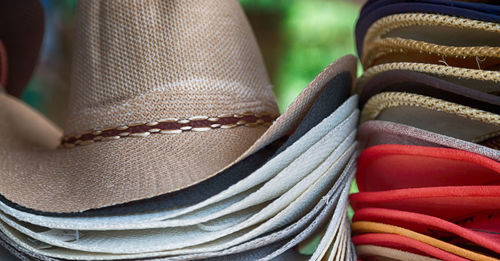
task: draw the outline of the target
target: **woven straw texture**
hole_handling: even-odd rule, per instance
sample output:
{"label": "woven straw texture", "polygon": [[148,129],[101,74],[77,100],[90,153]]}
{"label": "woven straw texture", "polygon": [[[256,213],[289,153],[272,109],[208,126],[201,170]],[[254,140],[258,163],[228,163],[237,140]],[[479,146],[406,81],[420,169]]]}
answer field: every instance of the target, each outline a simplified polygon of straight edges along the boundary
{"label": "woven straw texture", "polygon": [[[64,134],[77,135],[89,130],[99,131],[108,127],[126,126],[155,122],[167,118],[187,119],[252,113],[259,114],[275,114],[277,109],[257,45],[241,8],[236,0],[204,1],[81,1],[78,8],[69,113]],[[242,125],[228,129],[218,128],[199,132],[189,131],[172,134],[139,135],[82,146],[56,149],[63,134],[41,116],[8,95],[0,95],[0,121],[8,123],[0,126],[0,193],[9,200],[22,206],[46,212],[78,212],[148,198],[182,189],[200,182],[219,173],[241,159],[293,130],[301,121],[327,82],[339,73],[348,71],[355,77],[355,58],[349,55],[328,67],[314,79],[282,115],[267,129],[261,125],[252,128]]]}
{"label": "woven straw texture", "polygon": [[[474,66],[474,68],[478,68],[478,62],[476,58],[486,59],[482,66],[486,69],[490,66],[498,66],[500,55],[500,47],[478,46],[467,47],[451,46],[444,46],[421,41],[400,38],[394,37],[375,40],[367,46],[365,46],[362,57],[362,62],[365,69],[374,65],[384,63],[384,59],[394,62],[399,62],[396,60],[403,59],[408,62],[412,59],[416,58],[438,62],[443,58],[455,58],[462,67]],[[466,61],[468,59],[473,61]]]}
{"label": "woven straw texture", "polygon": [[[496,83],[500,83],[500,71],[494,71],[471,69],[450,66],[422,63],[401,62],[397,63],[387,63],[369,67],[358,80],[356,89],[360,93],[363,87],[370,78],[379,73],[394,70],[400,70],[420,72],[438,76],[451,77],[461,79],[468,79],[482,81],[487,81]],[[498,86],[497,91],[500,91],[500,86]],[[481,89],[481,86],[476,87]]]}
{"label": "woven straw texture", "polygon": [[277,108],[262,58],[250,27],[237,1],[220,0],[214,1],[146,1],[132,0],[128,1],[80,1],[78,9],[72,81],[65,135],[87,130],[118,126],[138,122],[174,118],[186,119],[193,116],[206,116],[211,117],[229,113],[262,112],[277,114]]}
{"label": "woven straw texture", "polygon": [[385,109],[393,107],[404,106],[420,107],[422,108],[449,113],[472,120],[494,125],[500,126],[500,115],[488,112],[462,105],[449,102],[439,99],[411,93],[391,92],[385,92],[376,95],[369,99],[362,110],[361,117],[361,122],[376,119],[379,114]]}
{"label": "woven straw texture", "polygon": [[[149,122],[167,118],[187,119],[196,116],[214,116],[249,112],[277,114],[277,108],[261,56],[249,25],[238,2],[233,0],[207,1],[131,1],[80,1],[78,7],[69,111],[64,133],[70,134],[145,121]],[[151,197],[187,187],[216,174],[236,161],[266,131],[262,125],[252,128],[244,126],[228,129],[211,129],[206,131],[133,137],[79,147],[53,150],[57,145],[54,141],[61,138],[61,133],[37,114],[7,95],[1,95],[1,118],[6,124],[1,124],[0,172],[1,176],[0,191],[7,199],[27,207],[48,212],[75,212]]]}
{"label": "woven straw texture", "polygon": [[370,43],[381,38],[388,33],[396,29],[406,28],[415,26],[424,27],[443,27],[464,30],[473,30],[477,32],[500,33],[500,24],[495,23],[443,15],[419,13],[407,13],[405,14],[399,14],[387,16],[380,19],[371,25],[366,34],[363,42],[363,46],[369,46]]}

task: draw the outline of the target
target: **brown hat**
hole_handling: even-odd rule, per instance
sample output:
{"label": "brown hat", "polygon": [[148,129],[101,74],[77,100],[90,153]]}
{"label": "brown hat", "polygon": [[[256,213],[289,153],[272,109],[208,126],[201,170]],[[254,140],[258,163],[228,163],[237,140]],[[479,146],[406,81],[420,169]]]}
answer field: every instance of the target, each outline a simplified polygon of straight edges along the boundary
{"label": "brown hat", "polygon": [[[279,112],[256,41],[238,1],[230,0],[206,1],[80,1],[78,7],[71,87],[66,125],[63,134],[49,122],[16,99],[6,94],[0,94],[0,130],[0,193],[9,200],[25,207],[48,212],[76,212],[155,196],[188,187],[212,176],[259,148],[273,141],[283,131],[288,131],[294,124],[267,129]],[[284,121],[293,121],[293,116]]]}
{"label": "brown hat", "polygon": [[20,0],[16,1],[3,1],[0,5],[0,91],[3,86],[9,94],[16,96],[20,96],[27,84],[37,61],[40,47],[42,42],[44,29],[44,15],[42,6],[38,0]]}

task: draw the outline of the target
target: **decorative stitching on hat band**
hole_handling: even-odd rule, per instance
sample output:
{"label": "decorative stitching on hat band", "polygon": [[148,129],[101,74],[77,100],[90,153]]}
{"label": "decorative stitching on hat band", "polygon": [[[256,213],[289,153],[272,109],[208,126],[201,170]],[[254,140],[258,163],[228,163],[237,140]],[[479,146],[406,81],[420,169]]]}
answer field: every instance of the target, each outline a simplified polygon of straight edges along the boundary
{"label": "decorative stitching on hat band", "polygon": [[383,92],[370,98],[363,108],[361,115],[361,122],[363,122],[376,119],[381,112],[386,109],[395,107],[404,106],[417,107],[454,114],[458,116],[472,120],[495,125],[500,126],[500,115],[458,104],[435,98],[411,93],[397,92]]}
{"label": "decorative stitching on hat band", "polygon": [[146,137],[152,134],[176,134],[190,131],[195,132],[199,132],[217,129],[228,129],[238,127],[249,127],[268,126],[279,116],[266,113],[256,113],[249,112],[241,114],[223,115],[214,117],[200,116],[194,116],[187,119],[179,119],[171,118],[148,122],[140,122],[108,128],[91,130],[75,135],[62,137],[61,146],[67,148],[71,148],[77,146],[88,145],[93,143],[102,141],[115,140],[128,137]]}

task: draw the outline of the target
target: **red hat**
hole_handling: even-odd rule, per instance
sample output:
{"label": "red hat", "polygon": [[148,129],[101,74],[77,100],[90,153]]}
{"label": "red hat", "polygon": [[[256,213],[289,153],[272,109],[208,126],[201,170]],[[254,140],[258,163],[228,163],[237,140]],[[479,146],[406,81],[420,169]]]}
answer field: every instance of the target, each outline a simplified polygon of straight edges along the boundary
{"label": "red hat", "polygon": [[370,192],[377,191],[399,189],[444,186],[461,186],[484,185],[500,185],[500,162],[491,159],[475,153],[454,149],[406,145],[378,145],[367,149],[363,151],[358,160],[357,183],[360,191],[366,191]]}

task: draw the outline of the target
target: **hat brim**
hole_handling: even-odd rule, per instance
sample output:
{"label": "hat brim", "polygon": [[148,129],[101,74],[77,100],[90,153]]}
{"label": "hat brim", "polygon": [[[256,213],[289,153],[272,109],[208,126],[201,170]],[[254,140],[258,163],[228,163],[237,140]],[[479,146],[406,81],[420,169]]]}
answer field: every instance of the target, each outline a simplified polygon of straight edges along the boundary
{"label": "hat brim", "polygon": [[[408,237],[396,234],[388,233],[385,231],[381,233],[370,233],[358,235],[354,236],[352,240],[355,246],[372,245],[395,249],[415,254],[436,258],[440,260],[456,260],[465,261],[470,259],[463,258],[457,255],[441,249],[437,247],[420,241],[413,238]],[[462,248],[456,247],[460,249]]]}
{"label": "hat brim", "polygon": [[500,115],[470,107],[427,96],[403,92],[384,92],[371,97],[365,105],[362,111],[361,118],[361,122],[375,119],[380,120],[391,121],[412,126],[441,134],[445,134],[457,138],[478,143],[493,137],[499,133],[500,129]]}
{"label": "hat brim", "polygon": [[500,206],[500,186],[492,185],[488,186],[455,186],[441,187],[419,188],[379,191],[380,192],[361,192],[350,195],[351,205],[355,211],[362,208],[385,208],[424,214],[448,220],[464,216],[471,213],[491,211],[499,210]]}
{"label": "hat brim", "polygon": [[[369,192],[398,189],[447,186],[455,186],[492,185],[499,182],[500,178],[500,162],[488,158],[477,154],[461,150],[420,146],[402,145],[378,145],[367,149],[363,151],[358,160],[358,169],[356,177],[358,187],[361,192]],[[474,176],[469,174],[474,172]]]}
{"label": "hat brim", "polygon": [[29,80],[37,62],[39,52],[42,42],[44,30],[44,14],[42,6],[38,0],[25,0],[21,1],[3,1],[0,10],[0,40],[5,46],[8,68],[6,68],[8,73],[6,80],[7,84],[4,87],[9,94],[19,97],[26,86]]}
{"label": "hat brim", "polygon": [[[442,3],[431,3],[426,1],[412,2],[391,1],[391,3],[386,5],[382,3],[380,5],[367,9],[368,5],[364,7],[363,15],[361,15],[356,25],[355,31],[358,54],[363,53],[363,41],[367,31],[370,26],[379,19],[390,15],[406,13],[429,13],[463,17],[476,20],[492,22],[496,22],[500,21],[500,15],[498,15],[498,7],[493,5],[487,5],[481,4],[485,8],[477,8],[477,10],[468,6],[458,6],[466,3],[460,2],[454,2],[450,5],[450,1],[439,1]],[[444,4],[443,2],[448,2]]]}
{"label": "hat brim", "polygon": [[360,94],[363,91],[364,85],[377,75],[383,73],[390,71],[403,71],[407,73],[423,73],[434,76],[451,83],[479,91],[495,95],[499,93],[498,85],[500,82],[500,76],[497,71],[489,71],[485,70],[471,69],[441,65],[407,62],[396,62],[394,63],[386,63],[368,68],[358,80],[356,84],[355,92]]}
{"label": "hat brim", "polygon": [[[50,123],[18,101],[6,95],[1,95],[2,121],[10,123],[1,126],[2,144],[0,154],[4,160],[1,165],[1,174],[5,176],[0,185],[1,194],[7,199],[24,207],[47,212],[77,212],[153,197],[182,189],[196,184],[211,177],[296,128],[326,84],[338,73],[348,72],[355,77],[355,57],[349,56],[340,59],[320,73],[267,131],[256,131],[250,128],[234,128],[231,135],[213,135],[214,131],[198,133],[184,133],[182,138],[173,135],[156,135],[137,139],[133,138],[93,144],[89,146],[79,146],[70,150],[54,150],[58,143],[61,135]],[[236,159],[226,163],[224,169],[216,169],[208,163],[205,169],[192,170],[192,161],[211,162],[218,153],[217,138],[223,139],[224,143],[241,143],[241,137],[248,137],[257,141],[248,145],[249,149],[235,148],[234,155],[242,155]],[[42,141],[47,141],[41,147],[37,146]],[[35,124],[41,121],[45,124]]]}
{"label": "hat brim", "polygon": [[[54,248],[45,250],[33,248],[33,245],[26,237],[7,226],[2,226],[2,230],[18,244],[28,249],[37,253],[55,257],[70,259],[100,259],[135,258],[162,256],[169,254],[178,254],[183,252],[194,251],[192,250],[174,250],[169,252],[161,252],[141,254],[131,255],[111,256],[107,254],[88,253],[66,250],[62,248]],[[322,200],[318,200],[323,206],[333,194],[340,192],[339,187],[345,186],[346,177],[352,177],[353,172],[354,158],[352,155],[355,146],[351,146],[350,150],[344,154],[342,162],[348,160],[347,168],[341,174],[333,170],[335,166],[324,175],[339,176],[338,180],[334,179],[335,184],[326,195],[327,198],[322,197],[323,193],[309,191],[299,197],[314,197]],[[303,212],[308,208],[302,208],[304,201],[298,199],[287,207],[288,211]],[[251,237],[254,232],[255,226],[230,236],[235,239],[244,240],[240,237]],[[331,180],[321,178],[315,182],[319,185],[329,189],[331,184]],[[281,213],[265,222],[266,223],[279,221],[278,217],[285,217],[290,214]],[[206,245],[198,252],[209,252]],[[316,214],[321,208],[315,207]],[[107,230],[104,234],[115,233]],[[299,217],[303,215],[297,214],[291,216]],[[140,235],[134,232],[134,237]],[[257,229],[261,227],[263,225],[258,225]],[[215,235],[219,232],[214,231]],[[309,214],[304,213],[307,217]],[[84,238],[89,239],[86,235]],[[100,244],[105,242],[102,240]],[[223,242],[228,240],[221,240]]]}
{"label": "hat brim", "polygon": [[406,71],[394,70],[379,73],[374,75],[365,83],[360,96],[360,108],[362,108],[369,98],[377,94],[384,92],[407,92],[436,98],[463,105],[494,113],[500,112],[500,100],[498,96],[486,93],[444,80],[440,78],[421,73]]}
{"label": "hat brim", "polygon": [[496,161],[500,161],[500,156],[498,151],[484,146],[447,136],[406,125],[388,121],[372,120],[373,121],[368,121],[360,125],[358,131],[358,140],[362,148],[365,148],[381,144],[400,144],[426,146],[437,147],[445,147],[458,149],[475,153],[485,156]]}
{"label": "hat brim", "polygon": [[[353,218],[353,222],[362,221],[367,221],[383,223],[405,228],[415,232],[427,235],[438,239],[442,239],[449,242],[463,243],[467,245],[471,243],[480,246],[500,254],[500,238],[491,235],[499,232],[499,223],[491,218],[498,219],[498,212],[495,216],[491,211],[480,215],[472,213],[466,217],[463,217],[459,220],[454,220],[456,223],[430,216],[416,213],[387,209],[368,208],[357,210]],[[479,222],[480,216],[483,220],[487,220],[489,225],[481,224],[481,230],[469,229],[475,225],[469,223]],[[456,224],[464,223],[468,228]]]}
{"label": "hat brim", "polygon": [[[413,62],[435,64],[445,64],[451,66],[474,69],[497,70],[500,64],[500,47],[484,46],[471,46],[449,45],[442,45],[421,41],[396,37],[387,37],[389,38],[378,39],[365,46],[364,52],[361,57],[362,64],[365,69],[375,65],[394,62]],[[485,57],[487,59],[480,63],[480,69],[479,67],[477,57]]]}
{"label": "hat brim", "polygon": [[356,221],[358,222],[353,222],[352,227],[354,233],[383,233],[400,235],[404,237],[414,239],[428,245],[434,246],[434,247],[465,258],[473,260],[496,260],[496,258],[491,257],[480,252],[477,252],[463,248],[441,240],[435,239],[431,237],[409,230],[408,229],[382,223],[373,222],[365,221]]}
{"label": "hat brim", "polygon": [[393,260],[420,261],[438,261],[439,259],[434,258],[405,251],[393,248],[385,247],[369,244],[364,244],[356,246],[356,250],[359,260],[371,260],[373,259],[378,260],[378,258]]}

